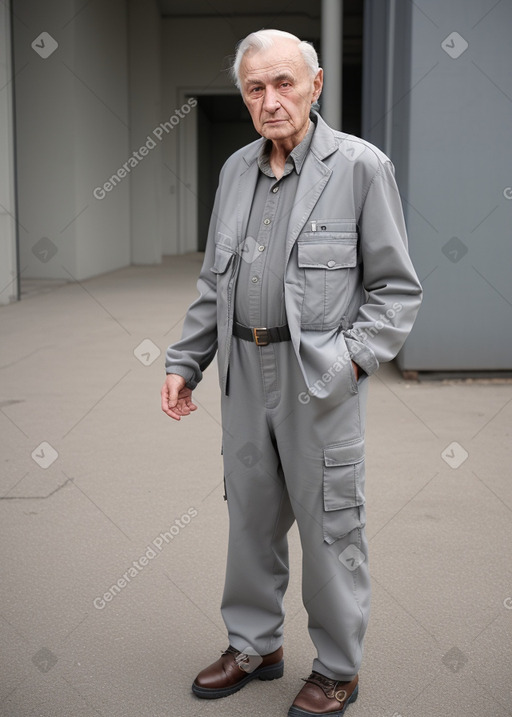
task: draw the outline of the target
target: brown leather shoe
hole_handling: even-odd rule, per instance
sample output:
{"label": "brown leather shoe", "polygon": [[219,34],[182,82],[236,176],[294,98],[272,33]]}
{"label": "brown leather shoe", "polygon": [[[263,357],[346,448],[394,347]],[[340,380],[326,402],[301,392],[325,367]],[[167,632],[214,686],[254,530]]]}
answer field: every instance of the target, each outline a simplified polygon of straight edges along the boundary
{"label": "brown leather shoe", "polygon": [[192,686],[193,693],[198,697],[205,699],[215,699],[230,695],[240,690],[253,679],[270,680],[282,678],[284,670],[283,651],[282,646],[274,652],[264,656],[253,656],[242,653],[231,646],[229,646],[219,659],[199,673]]}
{"label": "brown leather shoe", "polygon": [[358,694],[358,675],[350,682],[337,681],[326,677],[317,672],[313,672],[305,681],[306,683],[297,696],[288,713],[288,717],[341,717],[350,703],[355,702]]}

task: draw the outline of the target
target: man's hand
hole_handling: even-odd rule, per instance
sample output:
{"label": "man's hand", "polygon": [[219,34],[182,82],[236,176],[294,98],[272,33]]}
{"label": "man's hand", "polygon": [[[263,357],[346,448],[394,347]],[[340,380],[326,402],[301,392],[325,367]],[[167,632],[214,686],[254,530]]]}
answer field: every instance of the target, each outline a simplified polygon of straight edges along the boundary
{"label": "man's hand", "polygon": [[182,416],[186,416],[198,408],[192,401],[192,390],[185,386],[185,380],[182,376],[175,374],[168,374],[161,391],[162,403],[162,410],[170,417],[179,421]]}
{"label": "man's hand", "polygon": [[357,381],[358,381],[360,373],[360,369],[359,365],[352,361],[352,365],[354,372],[356,380]]}

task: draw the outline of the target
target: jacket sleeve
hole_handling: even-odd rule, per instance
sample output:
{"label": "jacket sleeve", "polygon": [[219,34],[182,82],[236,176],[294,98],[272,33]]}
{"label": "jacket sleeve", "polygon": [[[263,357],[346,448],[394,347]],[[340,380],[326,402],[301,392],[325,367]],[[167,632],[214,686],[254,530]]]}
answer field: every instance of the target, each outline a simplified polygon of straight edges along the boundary
{"label": "jacket sleeve", "polygon": [[186,386],[191,389],[195,388],[202,378],[203,372],[212,361],[217,351],[217,293],[216,276],[210,269],[214,265],[215,247],[215,231],[220,191],[220,187],[218,188],[210,224],[204,259],[197,285],[199,295],[189,308],[186,315],[183,327],[181,339],[167,348],[165,366],[167,374],[174,373],[183,376],[186,380]]}
{"label": "jacket sleeve", "polygon": [[393,164],[388,160],[380,163],[371,181],[359,217],[360,246],[363,265],[363,285],[365,293],[365,302],[360,306],[353,324],[343,332],[351,358],[369,375],[376,371],[380,363],[393,359],[401,348],[412,327],[422,299],[422,289],[408,253],[406,230],[398,188],[395,181]]}

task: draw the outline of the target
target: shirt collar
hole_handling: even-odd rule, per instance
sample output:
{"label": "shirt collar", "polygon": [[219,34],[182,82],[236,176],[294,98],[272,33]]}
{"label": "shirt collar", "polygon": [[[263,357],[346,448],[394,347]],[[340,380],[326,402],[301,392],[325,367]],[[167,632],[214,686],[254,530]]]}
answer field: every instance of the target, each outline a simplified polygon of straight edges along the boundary
{"label": "shirt collar", "polygon": [[[311,119],[305,136],[301,142],[291,151],[286,160],[283,176],[285,176],[295,169],[296,173],[300,174],[304,161],[309,150],[315,129],[315,122]],[[270,165],[270,153],[272,145],[269,139],[263,145],[258,156],[258,165],[260,170],[266,175],[275,179],[275,176]]]}

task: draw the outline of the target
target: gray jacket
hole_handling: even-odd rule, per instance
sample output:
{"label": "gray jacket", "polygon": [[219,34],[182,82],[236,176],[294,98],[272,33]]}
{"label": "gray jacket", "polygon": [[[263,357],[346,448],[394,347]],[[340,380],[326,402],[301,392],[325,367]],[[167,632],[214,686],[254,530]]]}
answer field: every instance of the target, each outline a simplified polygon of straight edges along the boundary
{"label": "gray jacket", "polygon": [[[286,233],[285,306],[293,347],[305,380],[305,400],[315,397],[338,403],[357,390],[351,358],[369,375],[376,371],[380,363],[391,360],[399,351],[411,329],[421,301],[422,290],[408,254],[406,230],[392,163],[380,150],[362,139],[333,130],[317,115],[317,126],[299,178],[295,204],[290,214]],[[228,394],[229,359],[232,338],[234,285],[245,239],[251,203],[258,175],[257,157],[263,142],[263,137],[235,152],[222,168],[209,230],[203,266],[197,284],[199,296],[189,309],[185,319],[181,340],[167,348],[166,372],[182,374],[191,390],[195,387],[218,350],[220,388]]]}

